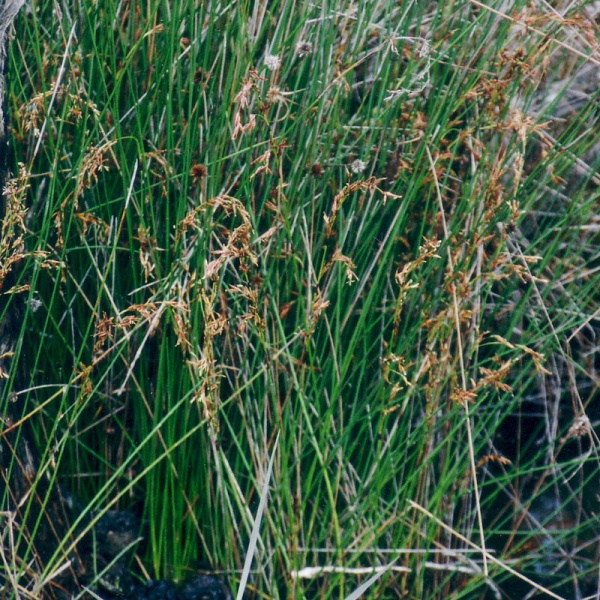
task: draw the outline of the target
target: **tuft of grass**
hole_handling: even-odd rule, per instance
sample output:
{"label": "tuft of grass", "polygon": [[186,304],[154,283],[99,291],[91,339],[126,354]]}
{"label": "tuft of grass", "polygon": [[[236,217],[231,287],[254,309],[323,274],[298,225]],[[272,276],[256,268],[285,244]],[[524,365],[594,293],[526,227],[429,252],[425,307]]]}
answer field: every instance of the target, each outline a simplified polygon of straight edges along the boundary
{"label": "tuft of grass", "polygon": [[[140,514],[145,541],[131,567],[140,576],[183,578],[205,565],[225,572],[233,588],[268,598],[420,597],[425,598],[524,597],[537,590],[556,598],[582,597],[598,587],[598,525],[594,515],[599,475],[597,385],[598,291],[598,92],[585,84],[600,62],[597,33],[586,8],[500,1],[311,3],[79,2],[35,1],[17,21],[8,81],[14,170],[22,162],[21,174],[9,190],[1,246],[10,257],[19,254],[18,283],[3,307],[3,320],[23,306],[20,332],[2,402],[14,433],[27,429],[37,449],[39,468],[26,497],[3,490],[2,597],[53,597],[52,581],[78,543],[109,508],[129,508]],[[34,556],[43,511],[59,481],[85,504],[80,518],[48,557]],[[242,571],[251,539],[254,569]]]}

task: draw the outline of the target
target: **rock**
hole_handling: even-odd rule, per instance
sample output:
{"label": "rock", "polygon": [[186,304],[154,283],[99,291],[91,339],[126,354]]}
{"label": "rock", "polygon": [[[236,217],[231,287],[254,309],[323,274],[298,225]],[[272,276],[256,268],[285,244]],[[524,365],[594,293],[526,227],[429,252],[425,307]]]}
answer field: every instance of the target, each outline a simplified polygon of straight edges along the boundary
{"label": "rock", "polygon": [[104,514],[95,527],[96,542],[98,547],[99,552],[105,555],[115,557],[135,542],[138,537],[140,526],[138,520],[132,512],[127,510],[109,510]]}
{"label": "rock", "polygon": [[200,574],[186,582],[180,588],[177,596],[178,600],[232,600],[233,596],[228,587],[217,577],[213,575]]}
{"label": "rock", "polygon": [[145,585],[135,583],[131,580],[121,580],[121,590],[106,591],[96,594],[105,600],[127,599],[132,600],[232,600],[232,594],[228,587],[215,575],[204,574],[198,575],[183,583],[179,589],[171,582],[164,580],[152,581]]}

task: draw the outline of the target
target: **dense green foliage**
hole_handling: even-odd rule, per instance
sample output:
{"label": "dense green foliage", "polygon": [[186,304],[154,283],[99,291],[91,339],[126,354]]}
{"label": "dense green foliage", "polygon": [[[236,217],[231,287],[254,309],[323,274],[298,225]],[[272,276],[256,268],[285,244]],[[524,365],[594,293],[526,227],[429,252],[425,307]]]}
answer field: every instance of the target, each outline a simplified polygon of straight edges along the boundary
{"label": "dense green foliage", "polygon": [[[18,391],[19,410],[36,434],[44,474],[61,482],[87,503],[87,511],[130,508],[142,514],[145,543],[138,553],[149,576],[185,577],[202,562],[225,571],[233,588],[237,588],[270,458],[275,453],[269,494],[247,589],[275,598],[344,598],[368,578],[343,569],[395,564],[367,590],[374,598],[495,598],[508,580],[520,599],[530,588],[510,568],[567,598],[597,584],[598,407],[592,404],[598,381],[598,197],[593,145],[597,140],[598,94],[589,94],[564,118],[552,118],[586,65],[598,68],[600,53],[583,6],[562,16],[519,0],[505,15],[475,2],[208,2],[83,0],[65,3],[36,0],[17,20],[9,74],[9,109],[13,130],[13,166],[24,165],[12,197],[13,225],[3,229],[3,251],[21,253],[15,294],[4,315],[22,298],[27,307],[6,393]],[[311,580],[294,577],[301,568],[321,565],[337,567]],[[37,579],[42,580],[64,560],[58,551]],[[23,586],[36,577],[17,564]]]}

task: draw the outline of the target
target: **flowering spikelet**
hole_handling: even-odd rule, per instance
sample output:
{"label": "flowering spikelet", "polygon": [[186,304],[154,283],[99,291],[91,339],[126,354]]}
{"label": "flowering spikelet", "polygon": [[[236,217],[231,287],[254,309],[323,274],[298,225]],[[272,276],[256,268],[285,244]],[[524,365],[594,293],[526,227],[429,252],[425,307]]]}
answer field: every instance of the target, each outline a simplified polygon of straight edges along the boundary
{"label": "flowering spikelet", "polygon": [[298,56],[302,58],[312,53],[313,51],[313,47],[311,43],[307,41],[301,40],[296,43],[295,50]]}
{"label": "flowering spikelet", "polygon": [[356,159],[351,163],[350,168],[353,173],[358,174],[362,173],[366,168],[366,163],[360,159]]}
{"label": "flowering spikelet", "polygon": [[266,67],[271,71],[277,71],[281,66],[281,60],[278,55],[274,55],[268,54],[265,58],[264,62]]}

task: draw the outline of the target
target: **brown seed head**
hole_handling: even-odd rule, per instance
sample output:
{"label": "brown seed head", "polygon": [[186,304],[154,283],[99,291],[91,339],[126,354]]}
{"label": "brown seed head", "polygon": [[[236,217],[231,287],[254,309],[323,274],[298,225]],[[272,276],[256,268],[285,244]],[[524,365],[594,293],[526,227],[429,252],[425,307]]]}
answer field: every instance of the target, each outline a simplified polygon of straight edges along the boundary
{"label": "brown seed head", "polygon": [[207,168],[202,164],[196,164],[191,167],[191,171],[190,173],[191,177],[195,178],[196,179],[203,179],[207,174]]}
{"label": "brown seed head", "polygon": [[315,177],[319,177],[323,175],[324,173],[324,168],[318,163],[314,163],[311,167],[310,169],[311,175]]}

